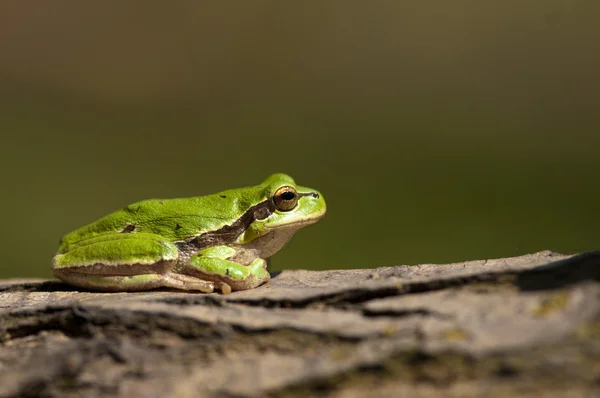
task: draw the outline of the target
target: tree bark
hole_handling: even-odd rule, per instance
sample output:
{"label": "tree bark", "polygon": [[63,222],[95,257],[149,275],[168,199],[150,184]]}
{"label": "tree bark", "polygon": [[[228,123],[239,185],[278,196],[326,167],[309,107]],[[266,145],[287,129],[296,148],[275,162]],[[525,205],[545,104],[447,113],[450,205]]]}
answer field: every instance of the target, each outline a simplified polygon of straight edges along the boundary
{"label": "tree bark", "polygon": [[134,293],[100,293],[79,291],[57,281],[27,280],[0,280],[0,397],[46,396],[51,397],[107,396],[148,397],[296,397],[319,396],[344,397],[378,396],[461,397],[569,397],[600,396],[600,251],[568,256],[547,251],[519,257],[438,265],[431,264],[354,270],[310,271],[282,271],[268,285],[252,290],[224,295],[158,291]]}

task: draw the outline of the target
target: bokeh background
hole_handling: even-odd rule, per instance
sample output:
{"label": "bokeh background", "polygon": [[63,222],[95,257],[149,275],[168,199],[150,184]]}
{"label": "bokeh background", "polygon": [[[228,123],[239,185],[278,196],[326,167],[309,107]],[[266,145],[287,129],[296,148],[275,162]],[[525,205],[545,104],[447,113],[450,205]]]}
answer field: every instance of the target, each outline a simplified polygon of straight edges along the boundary
{"label": "bokeh background", "polygon": [[484,2],[474,0],[293,2],[271,1],[206,2],[194,1],[15,1],[0,4],[0,161],[2,182],[1,277],[50,277],[50,260],[62,235],[111,211],[141,199],[195,196],[257,183],[273,172],[287,172],[300,183],[321,190],[328,201],[328,215],[322,222],[298,233],[292,243],[273,259],[273,269],[302,268],[314,269],[368,267],[512,256],[545,249],[568,253],[600,248],[599,158],[600,132],[600,2],[587,0],[500,1]]}

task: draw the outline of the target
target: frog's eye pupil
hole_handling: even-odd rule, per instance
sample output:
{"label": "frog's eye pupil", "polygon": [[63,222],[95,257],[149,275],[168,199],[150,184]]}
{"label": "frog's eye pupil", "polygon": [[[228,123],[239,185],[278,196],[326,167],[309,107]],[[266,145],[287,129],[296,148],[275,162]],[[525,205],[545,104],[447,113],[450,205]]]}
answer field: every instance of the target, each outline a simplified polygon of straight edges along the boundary
{"label": "frog's eye pupil", "polygon": [[295,194],[294,193],[290,191],[287,191],[281,194],[281,198],[284,200],[293,200],[295,198]]}

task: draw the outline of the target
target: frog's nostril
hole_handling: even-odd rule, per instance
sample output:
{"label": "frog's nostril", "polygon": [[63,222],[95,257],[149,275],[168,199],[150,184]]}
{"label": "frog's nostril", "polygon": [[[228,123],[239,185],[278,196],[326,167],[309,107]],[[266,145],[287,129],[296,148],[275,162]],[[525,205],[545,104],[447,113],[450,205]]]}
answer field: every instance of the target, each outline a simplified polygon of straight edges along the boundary
{"label": "frog's nostril", "polygon": [[312,195],[313,197],[318,199],[319,198],[319,194],[317,193],[312,193]]}

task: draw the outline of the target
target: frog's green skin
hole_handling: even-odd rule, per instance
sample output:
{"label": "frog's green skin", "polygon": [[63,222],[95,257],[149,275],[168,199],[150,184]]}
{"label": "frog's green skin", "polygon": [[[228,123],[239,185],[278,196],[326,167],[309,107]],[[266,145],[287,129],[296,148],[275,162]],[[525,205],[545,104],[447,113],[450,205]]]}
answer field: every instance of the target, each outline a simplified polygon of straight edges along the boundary
{"label": "frog's green skin", "polygon": [[[313,189],[297,186],[292,178],[284,174],[274,174],[257,186],[224,191],[213,195],[183,199],[147,200],[135,203],[106,216],[63,237],[58,252],[53,259],[53,272],[56,277],[69,284],[84,288],[103,291],[138,291],[162,287],[210,292],[216,288],[225,293],[254,288],[269,280],[266,260],[282,248],[298,229],[316,222],[325,215],[326,205],[322,195]],[[284,185],[296,188],[298,201],[294,208],[286,211],[281,210],[274,199],[275,192]]]}

